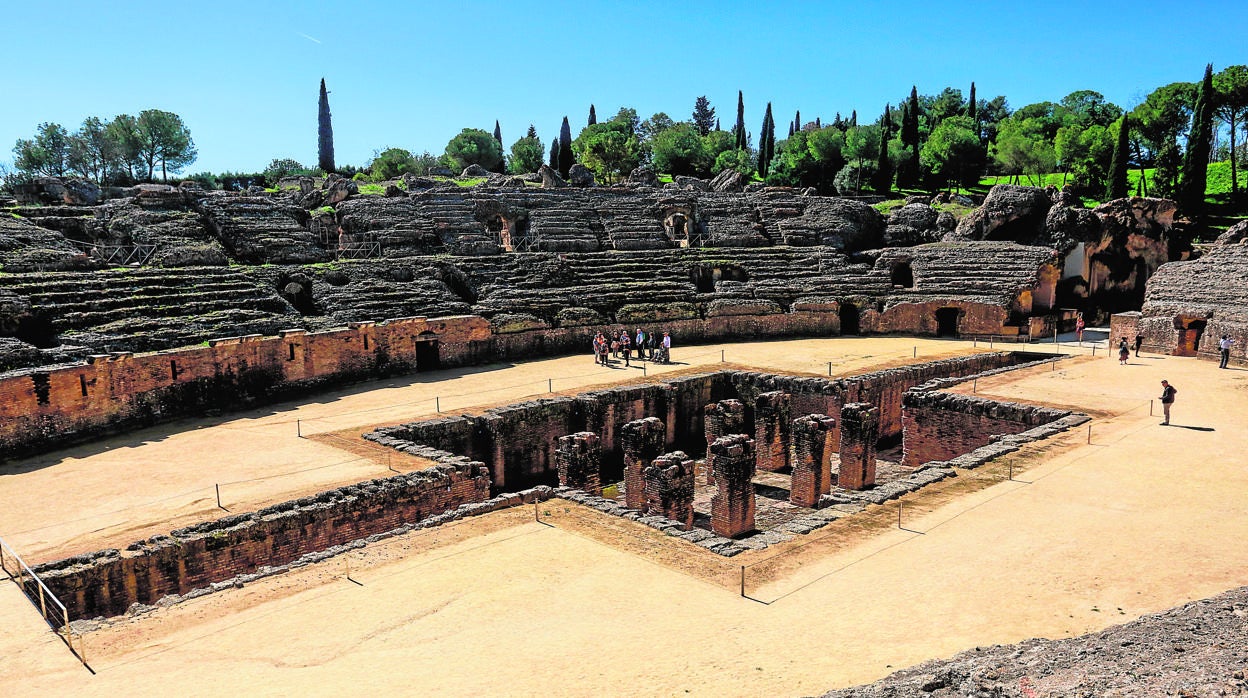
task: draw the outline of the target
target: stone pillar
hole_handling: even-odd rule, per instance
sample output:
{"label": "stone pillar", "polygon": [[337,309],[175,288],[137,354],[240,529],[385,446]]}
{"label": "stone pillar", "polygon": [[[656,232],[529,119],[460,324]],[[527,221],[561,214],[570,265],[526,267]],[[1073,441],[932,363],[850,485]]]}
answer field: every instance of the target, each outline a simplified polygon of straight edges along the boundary
{"label": "stone pillar", "polygon": [[[745,432],[745,406],[741,401],[733,399],[727,399],[704,406],[704,414],[705,434],[708,447],[718,439],[731,434],[739,434]],[[708,458],[706,468],[706,478],[707,484],[714,484],[714,478]]]}
{"label": "stone pillar", "polygon": [[792,424],[791,455],[792,474],[790,489],[790,502],[796,506],[816,508],[820,495],[831,493],[831,447],[830,438],[836,426],[835,419],[821,414],[812,414],[794,420]]}
{"label": "stone pillar", "polygon": [[842,407],[840,425],[840,467],[837,486],[845,489],[860,490],[874,485],[876,474],[876,445],[879,429],[879,409],[868,403],[849,403]]}
{"label": "stone pillar", "polygon": [[624,455],[624,477],[627,507],[640,510],[645,508],[645,486],[643,473],[652,460],[664,452],[666,431],[664,423],[655,416],[625,423],[620,430],[619,439]]}
{"label": "stone pillar", "polygon": [[646,503],[645,513],[652,515],[659,515],[682,523],[685,531],[692,529],[694,517],[693,501],[694,497],[694,461],[681,451],[677,451],[656,457],[644,471]]}
{"label": "stone pillar", "polygon": [[723,436],[709,446],[708,461],[713,469],[717,490],[712,499],[712,530],[720,536],[732,537],[753,531],[755,527],[755,490],[752,479],[756,469],[754,441],[744,434]]}
{"label": "stone pillar", "polygon": [[599,497],[603,491],[600,480],[601,456],[601,447],[598,435],[593,432],[579,432],[575,434],[559,437],[555,457],[560,485],[585,491]]}
{"label": "stone pillar", "polygon": [[791,395],[778,391],[758,394],[754,411],[756,454],[756,464],[758,469],[768,471],[778,471],[788,466],[791,418]]}

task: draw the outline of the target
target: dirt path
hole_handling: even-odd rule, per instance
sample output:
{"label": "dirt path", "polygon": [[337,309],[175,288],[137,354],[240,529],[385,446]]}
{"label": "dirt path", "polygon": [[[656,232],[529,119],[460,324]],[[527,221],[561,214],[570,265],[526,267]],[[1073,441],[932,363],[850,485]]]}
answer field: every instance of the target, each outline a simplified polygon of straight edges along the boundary
{"label": "dirt path", "polygon": [[[1112,358],[1070,363],[1057,371],[1034,370],[979,382],[978,393],[1090,408],[1101,414],[1087,431],[1073,432],[1014,456],[1015,481],[1003,481],[1003,463],[905,499],[904,530],[896,528],[894,502],[825,538],[747,578],[750,593],[770,606],[741,598],[733,584],[741,564],[763,560],[763,554],[724,561],[643,529],[554,501],[538,510],[555,528],[539,525],[528,507],[458,523],[450,529],[402,537],[352,554],[352,582],[345,579],[346,561],[334,560],[235,590],[175,606],[87,635],[94,678],[52,644],[0,665],[0,681],[42,693],[102,695],[135,690],[203,694],[342,694],[368,691],[458,695],[806,695],[879,678],[898,668],[979,645],[1076,635],[1248,583],[1247,517],[1242,514],[1248,472],[1238,455],[1248,450],[1242,415],[1248,406],[1248,374],[1189,359],[1150,357],[1121,368]],[[811,340],[740,347],[740,364],[814,372],[835,344]],[[1163,376],[1180,388],[1172,427],[1160,427],[1147,410]],[[846,340],[847,354],[899,354],[916,343],[908,340]]]}

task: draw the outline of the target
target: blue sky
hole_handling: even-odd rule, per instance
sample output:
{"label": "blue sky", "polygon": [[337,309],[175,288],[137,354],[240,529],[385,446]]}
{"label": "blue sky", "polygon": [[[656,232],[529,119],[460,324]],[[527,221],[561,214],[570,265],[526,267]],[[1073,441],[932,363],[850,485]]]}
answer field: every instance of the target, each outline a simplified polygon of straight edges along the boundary
{"label": "blue sky", "polygon": [[11,163],[14,140],[30,136],[41,121],[57,121],[72,131],[86,118],[158,108],[179,113],[192,131],[200,156],[188,171],[259,170],[277,156],[315,165],[317,92],[321,76],[328,81],[338,164],[366,165],[375,151],[391,146],[441,154],[448,140],[466,126],[491,130],[497,118],[507,147],[533,123],[547,146],[567,114],[575,131],[583,126],[591,102],[602,120],[626,104],[644,118],[657,111],[688,120],[696,96],[707,95],[727,129],[735,118],[736,91],[744,90],[747,128],[756,133],[769,100],[781,130],[799,108],[805,121],[855,110],[872,119],[916,85],[924,95],[976,82],[979,98],[1004,94],[1014,108],[1089,88],[1128,108],[1160,84],[1198,80],[1205,65],[1248,64],[1248,1],[1145,2],[947,3],[921,2],[591,2],[298,2],[68,2],[54,5],[10,2],[3,9],[4,100],[0,113],[0,162]]}

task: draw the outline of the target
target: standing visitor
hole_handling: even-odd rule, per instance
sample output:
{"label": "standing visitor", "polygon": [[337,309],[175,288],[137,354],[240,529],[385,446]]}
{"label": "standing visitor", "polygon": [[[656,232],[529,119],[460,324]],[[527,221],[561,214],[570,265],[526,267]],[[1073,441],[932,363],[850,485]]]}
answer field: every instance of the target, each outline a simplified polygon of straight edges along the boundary
{"label": "standing visitor", "polygon": [[652,360],[655,358],[656,347],[658,342],[658,338],[653,331],[647,332],[646,344],[647,354],[649,359]]}
{"label": "standing visitor", "polygon": [[1161,383],[1163,390],[1160,400],[1163,406],[1164,421],[1160,424],[1165,425],[1169,425],[1171,412],[1171,407],[1174,401],[1177,390],[1165,380],[1162,380]]}
{"label": "standing visitor", "polygon": [[1230,349],[1234,342],[1228,335],[1224,334],[1219,341],[1220,359],[1220,368],[1225,369],[1228,367],[1230,353]]}
{"label": "standing visitor", "polygon": [[1130,352],[1128,347],[1126,338],[1122,337],[1120,340],[1119,349],[1119,357],[1120,365],[1126,365],[1130,356]]}
{"label": "standing visitor", "polygon": [[641,328],[637,328],[635,339],[635,347],[638,360],[641,360],[645,358],[644,354],[646,334]]}
{"label": "standing visitor", "polygon": [[619,347],[626,367],[630,367],[630,340],[627,330],[621,330],[619,341]]}
{"label": "standing visitor", "polygon": [[670,355],[671,341],[670,333],[666,331],[663,333],[662,344],[662,357],[663,363],[670,363],[671,359]]}
{"label": "standing visitor", "polygon": [[1141,332],[1137,332],[1134,342],[1134,349],[1135,357],[1139,357],[1140,350],[1143,340],[1143,336]]}
{"label": "standing visitor", "polygon": [[1077,316],[1075,328],[1077,336],[1077,342],[1081,344],[1084,330],[1086,326],[1085,320],[1080,312]]}

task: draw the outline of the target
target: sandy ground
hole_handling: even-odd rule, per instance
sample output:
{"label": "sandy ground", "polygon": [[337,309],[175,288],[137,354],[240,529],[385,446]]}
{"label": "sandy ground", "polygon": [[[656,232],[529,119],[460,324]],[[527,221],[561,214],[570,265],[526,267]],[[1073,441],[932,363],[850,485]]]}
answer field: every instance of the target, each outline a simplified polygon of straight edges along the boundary
{"label": "sandy ground", "polygon": [[[900,530],[894,502],[785,546],[726,560],[632,524],[561,502],[504,512],[389,541],[303,570],[117,623],[85,636],[92,676],[70,655],[11,585],[0,585],[0,681],[15,693],[108,695],[134,691],[204,695],[350,694],[378,690],[410,695],[804,695],[876,679],[902,667],[979,645],[1079,634],[1248,583],[1248,518],[1242,515],[1248,472],[1238,456],[1248,445],[1241,416],[1248,405],[1248,373],[1190,359],[1147,356],[1123,367],[1107,357],[1064,362],[1060,370],[1037,369],[987,379],[972,388],[982,394],[1079,407],[1097,414],[1091,428],[1064,435],[904,499]],[[305,468],[344,460],[342,449],[287,435],[291,420],[327,417],[315,432],[408,419],[432,411],[415,402],[432,394],[464,394],[444,410],[510,400],[550,374],[590,384],[619,380],[624,370],[592,369],[586,356],[414,380],[399,387],[364,386],[315,401],[207,423],[186,423],[0,470],[0,501],[22,503],[0,511],[0,534],[30,556],[83,549],[152,527],[171,528],[160,516],[202,518],[208,509],[184,511],[148,502],[218,479],[256,477],[301,459]],[[730,362],[779,370],[846,373],[907,359],[974,349],[963,343],[884,338],[786,341],[722,347]],[[353,463],[266,480],[245,493],[256,502],[351,479]],[[1147,412],[1165,377],[1181,391],[1170,428]],[[719,367],[719,347],[693,347],[674,358],[696,364],[695,353]],[[102,521],[68,521],[56,505],[65,501]],[[126,522],[109,522],[107,513],[127,504]],[[741,566],[746,565],[746,592],[757,601],[740,597]],[[482,391],[515,384],[516,395]]]}

